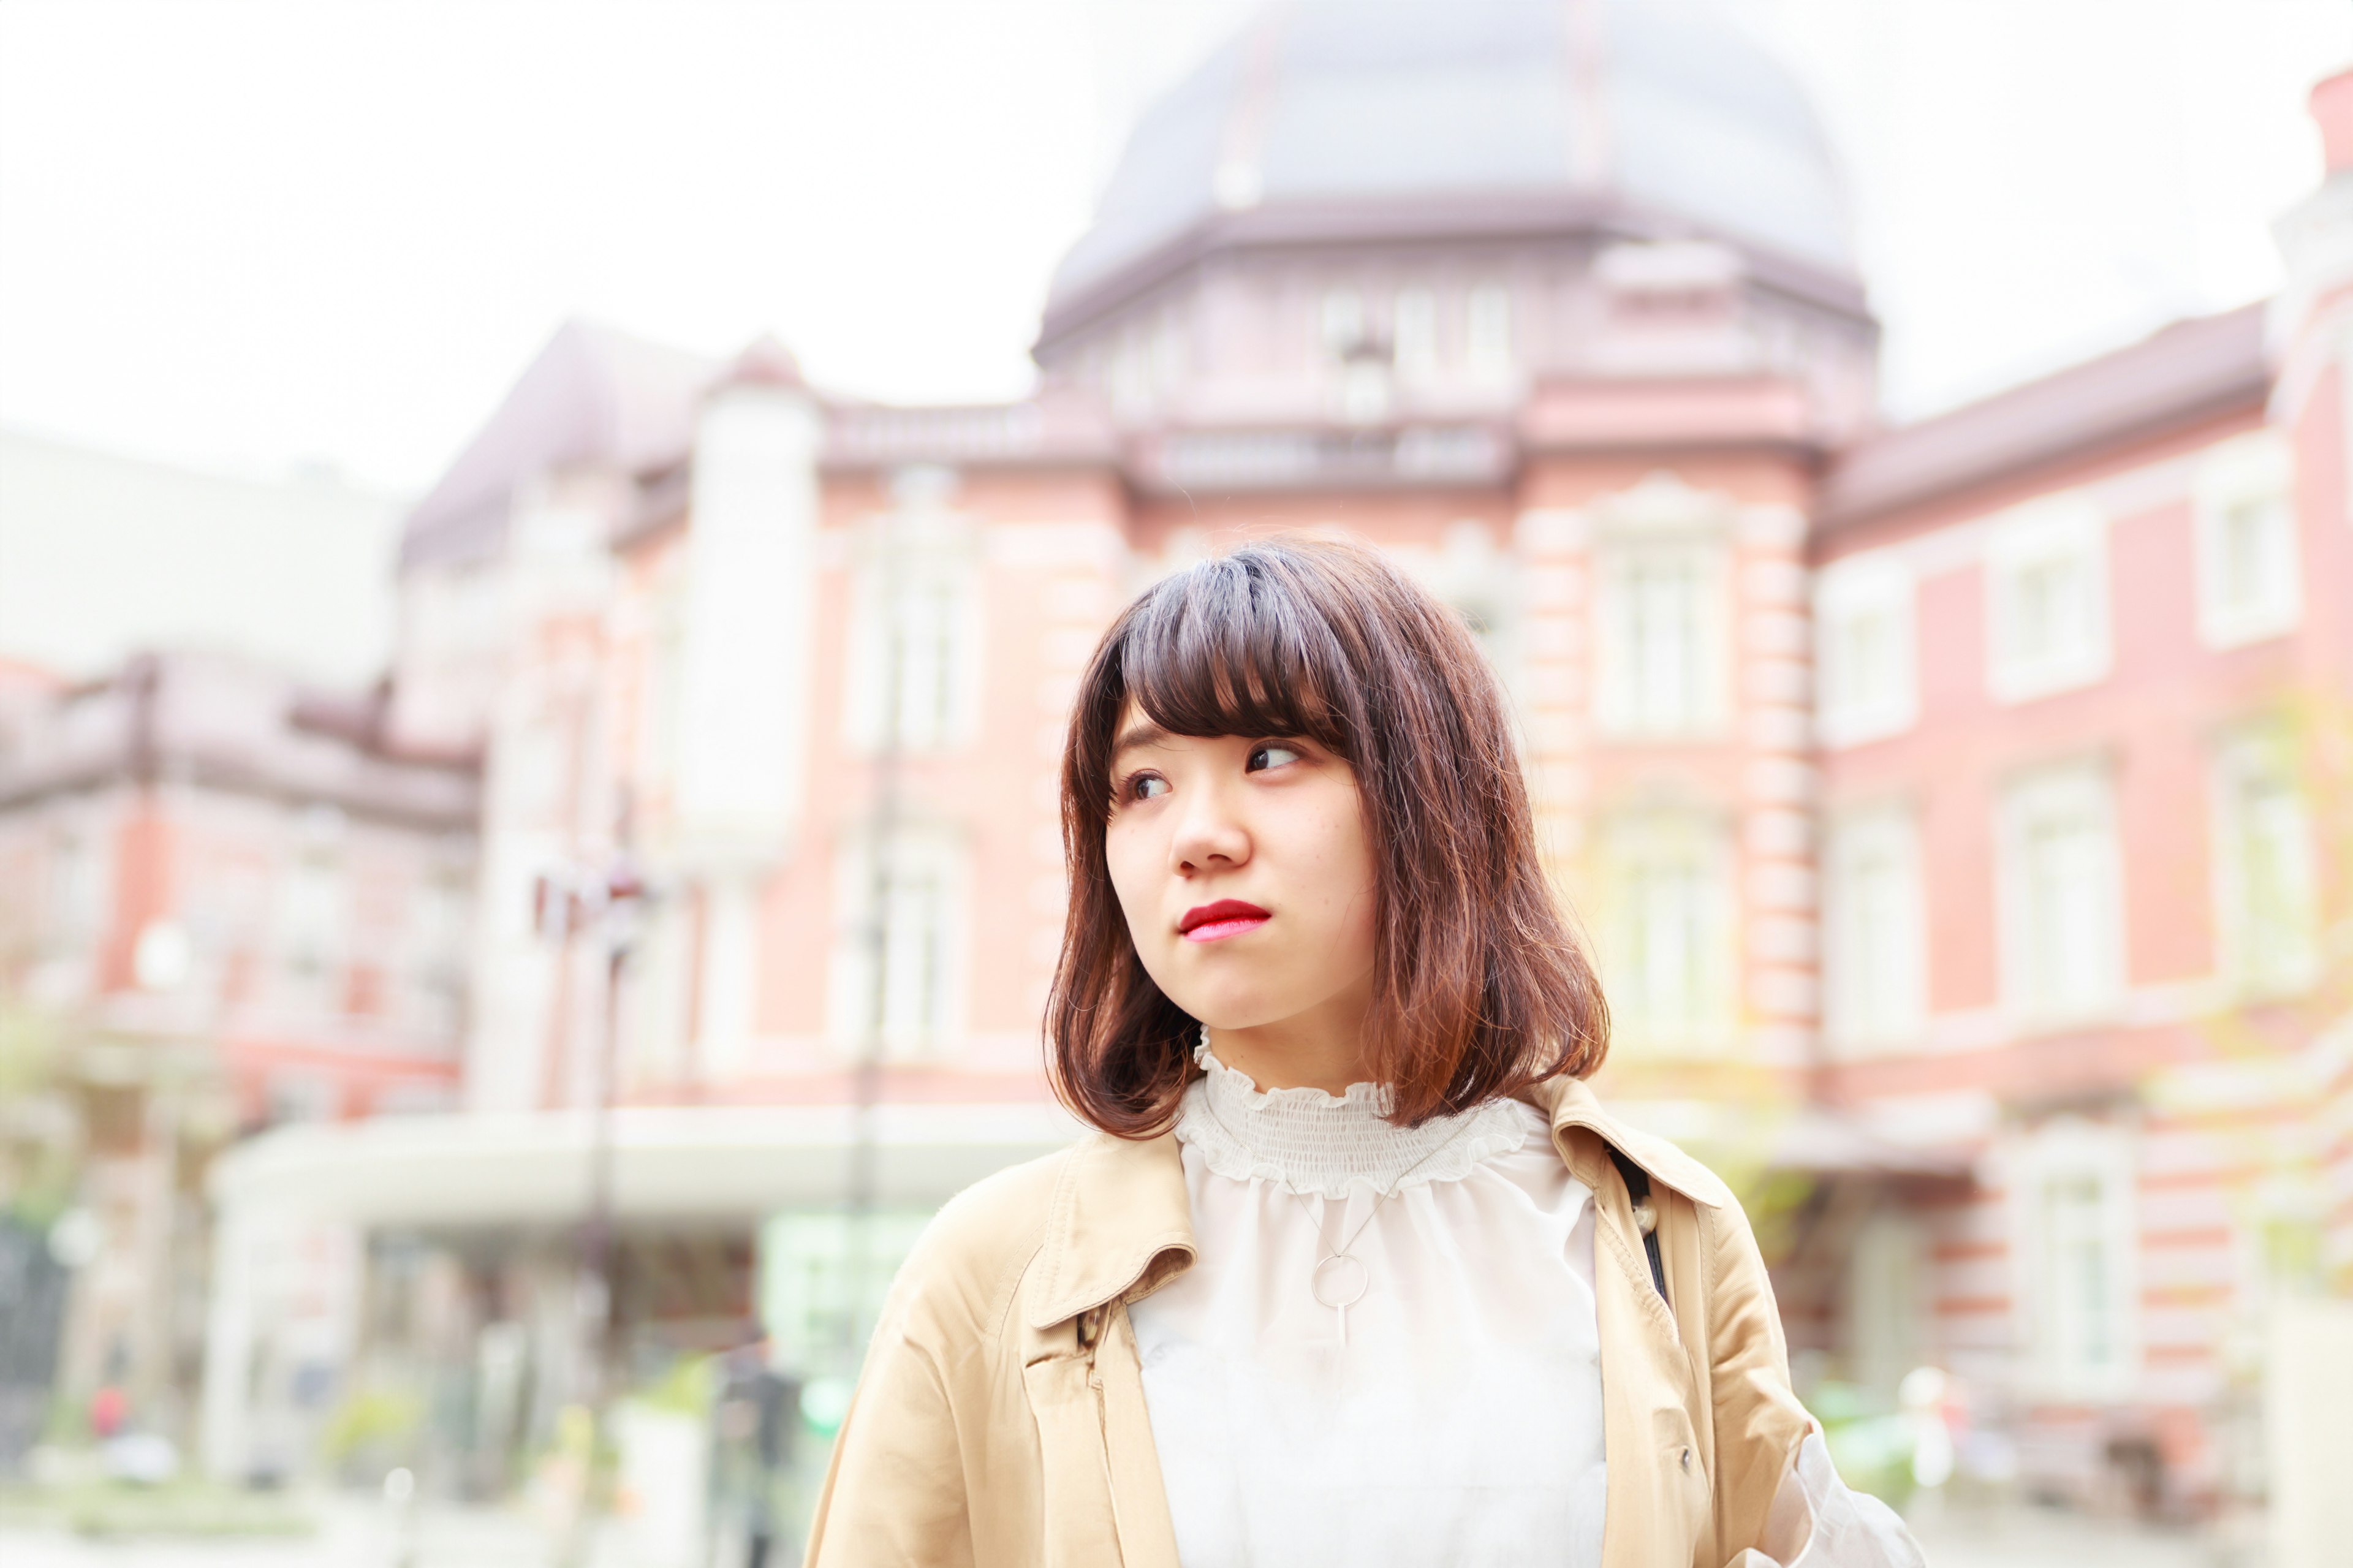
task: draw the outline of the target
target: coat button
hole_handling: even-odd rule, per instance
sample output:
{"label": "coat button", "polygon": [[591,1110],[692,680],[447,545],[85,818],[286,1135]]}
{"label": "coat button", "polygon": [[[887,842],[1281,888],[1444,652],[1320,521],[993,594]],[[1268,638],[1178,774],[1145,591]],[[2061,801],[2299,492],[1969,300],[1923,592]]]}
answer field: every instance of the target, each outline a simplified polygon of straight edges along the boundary
{"label": "coat button", "polygon": [[1693,1467],[1693,1452],[1691,1448],[1685,1447],[1681,1451],[1680,1459],[1681,1467],[1685,1473],[1689,1473]]}

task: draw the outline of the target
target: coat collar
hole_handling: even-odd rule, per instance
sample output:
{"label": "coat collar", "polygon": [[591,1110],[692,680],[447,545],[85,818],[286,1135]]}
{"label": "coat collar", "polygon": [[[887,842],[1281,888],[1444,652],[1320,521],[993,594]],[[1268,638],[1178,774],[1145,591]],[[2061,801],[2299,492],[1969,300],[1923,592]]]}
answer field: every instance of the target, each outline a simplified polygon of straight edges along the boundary
{"label": "coat collar", "polygon": [[[1143,1289],[1147,1290],[1192,1265],[1197,1252],[1179,1150],[1172,1132],[1143,1140],[1124,1140],[1096,1132],[1076,1144],[1058,1180],[1035,1280],[1026,1293],[1026,1321],[1040,1331]],[[1556,1146],[1567,1159],[1573,1136],[1582,1131],[1616,1148],[1662,1184],[1705,1206],[1721,1207],[1735,1200],[1715,1173],[1665,1140],[1626,1127],[1604,1110],[1586,1082],[1559,1077],[1535,1085],[1523,1098],[1549,1117]],[[1579,1177],[1593,1185],[1595,1174],[1580,1169]]]}
{"label": "coat collar", "polygon": [[1124,1140],[1096,1131],[1073,1147],[1057,1182],[1037,1272],[1025,1296],[1028,1325],[1041,1331],[1103,1304],[1142,1285],[1150,1286],[1190,1266],[1196,1255],[1189,1201],[1174,1132],[1143,1140]]}
{"label": "coat collar", "polygon": [[1733,1194],[1715,1173],[1667,1140],[1630,1128],[1604,1110],[1587,1081],[1559,1076],[1535,1085],[1521,1097],[1549,1117],[1556,1144],[1566,1154],[1571,1133],[1582,1129],[1630,1159],[1656,1182],[1706,1207],[1735,1206]]}

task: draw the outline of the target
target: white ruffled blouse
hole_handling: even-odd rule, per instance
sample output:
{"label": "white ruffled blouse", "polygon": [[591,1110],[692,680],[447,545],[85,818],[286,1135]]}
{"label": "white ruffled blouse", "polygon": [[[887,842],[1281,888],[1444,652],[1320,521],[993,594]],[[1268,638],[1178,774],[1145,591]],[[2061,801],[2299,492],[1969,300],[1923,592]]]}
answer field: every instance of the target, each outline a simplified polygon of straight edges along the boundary
{"label": "white ruffled blouse", "polygon": [[[1439,1563],[1599,1568],[1607,1488],[1595,1294],[1593,1197],[1555,1152],[1542,1113],[1514,1100],[1400,1130],[1382,1119],[1387,1090],[1352,1085],[1343,1097],[1304,1088],[1262,1091],[1202,1047],[1176,1125],[1198,1259],[1191,1268],[1129,1310],[1141,1356],[1142,1384],[1183,1568],[1414,1568]],[[1810,1437],[1775,1509],[1793,1544],[1816,1537],[1789,1568],[1894,1568],[1920,1561],[1898,1521],[1852,1518],[1818,1436]],[[1362,1293],[1343,1312],[1318,1300],[1318,1263],[1341,1250],[1361,1264]],[[1324,1301],[1348,1299],[1358,1280],[1332,1265]]]}

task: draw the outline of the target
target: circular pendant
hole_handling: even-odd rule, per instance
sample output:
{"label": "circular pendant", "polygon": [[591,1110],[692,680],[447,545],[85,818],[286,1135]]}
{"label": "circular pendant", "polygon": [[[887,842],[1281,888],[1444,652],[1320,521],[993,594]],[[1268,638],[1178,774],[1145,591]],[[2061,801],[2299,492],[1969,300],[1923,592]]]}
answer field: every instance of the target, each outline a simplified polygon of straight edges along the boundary
{"label": "circular pendant", "polygon": [[1311,1292],[1320,1305],[1332,1309],[1345,1309],[1361,1299],[1368,1288],[1369,1275],[1366,1265],[1352,1256],[1343,1254],[1328,1257],[1317,1265],[1311,1277]]}

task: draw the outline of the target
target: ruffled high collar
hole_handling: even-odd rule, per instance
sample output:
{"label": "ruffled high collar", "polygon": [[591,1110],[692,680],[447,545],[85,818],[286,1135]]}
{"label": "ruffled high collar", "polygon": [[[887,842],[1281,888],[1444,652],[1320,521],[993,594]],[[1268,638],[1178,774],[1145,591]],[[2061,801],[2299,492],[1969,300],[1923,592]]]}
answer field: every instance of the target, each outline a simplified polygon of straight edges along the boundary
{"label": "ruffled high collar", "polygon": [[1356,1082],[1337,1096],[1312,1087],[1260,1090],[1250,1078],[1218,1060],[1204,1039],[1195,1055],[1205,1074],[1187,1088],[1175,1131],[1177,1140],[1198,1150],[1212,1173],[1236,1180],[1268,1180],[1292,1191],[1338,1198],[1358,1184],[1383,1192],[1435,1181],[1460,1180],[1482,1162],[1523,1147],[1534,1118],[1513,1101],[1494,1101],[1406,1130],[1383,1120],[1394,1100],[1388,1086]]}

